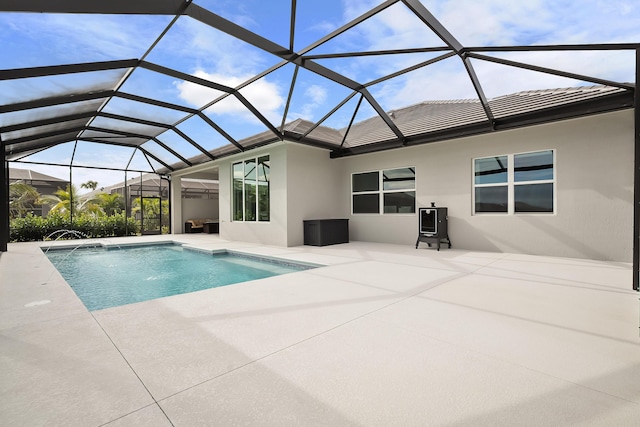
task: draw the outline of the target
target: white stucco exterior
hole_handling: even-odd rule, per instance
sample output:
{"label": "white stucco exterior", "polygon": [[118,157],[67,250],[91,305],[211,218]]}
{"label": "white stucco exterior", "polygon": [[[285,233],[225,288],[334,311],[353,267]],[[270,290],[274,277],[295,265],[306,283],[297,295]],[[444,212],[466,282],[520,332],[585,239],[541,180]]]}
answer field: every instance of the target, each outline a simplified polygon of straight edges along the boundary
{"label": "white stucco exterior", "polygon": [[[478,136],[331,160],[327,151],[290,142],[275,144],[214,162],[209,165],[219,167],[220,193],[220,232],[223,239],[283,246],[303,245],[303,219],[349,218],[350,240],[414,245],[417,237],[417,214],[382,215],[378,214],[351,215],[351,173],[411,166],[416,168],[416,207],[429,206],[431,202],[449,209],[449,236],[457,249],[496,251],[621,261],[630,262],[632,254],[633,187],[633,110],[616,112]],[[472,203],[472,163],[474,158],[543,150],[555,149],[556,187],[556,212],[552,214],[492,214],[474,215]],[[271,222],[231,222],[231,166],[233,162],[269,153],[271,164]]]}
{"label": "white stucco exterior", "polygon": [[[342,200],[340,163],[330,159],[327,151],[288,142],[270,145],[266,147],[231,157],[215,163],[219,168],[220,196],[219,200],[220,236],[225,239],[283,246],[303,245],[303,220],[321,218],[344,218],[348,213],[348,200]],[[270,158],[270,222],[231,222],[231,199],[232,177],[231,167],[233,163],[267,154]]]}
{"label": "white stucco exterior", "polygon": [[[287,172],[286,157],[286,148],[284,143],[278,143],[225,159],[219,163],[219,191],[220,197],[219,201],[220,211],[220,237],[228,240],[249,242],[281,246],[287,246],[287,215],[286,202],[287,198],[286,183]],[[232,164],[239,161],[261,156],[266,154],[270,155],[270,222],[243,222],[231,221],[232,205],[231,193],[232,185]]]}
{"label": "white stucco exterior", "polygon": [[344,187],[351,185],[343,180],[342,165],[340,161],[330,159],[327,151],[298,144],[288,144],[287,148],[288,182],[287,200],[288,224],[288,246],[302,245],[304,241],[303,236],[303,221],[313,219],[348,218],[350,209],[349,197],[344,197]]}
{"label": "white stucco exterior", "polygon": [[[431,202],[448,207],[449,221],[449,235],[455,248],[625,261],[631,261],[632,246],[633,193],[633,111],[623,111],[462,139],[352,157],[345,159],[343,182],[348,183],[352,172],[408,166],[416,166],[416,194],[418,207],[429,206]],[[494,214],[473,215],[472,196],[472,162],[474,158],[549,149],[556,149],[556,214],[522,214],[516,215]],[[411,244],[416,240],[417,217],[413,215],[351,215],[350,220],[351,239],[357,240]],[[351,194],[346,188],[344,199]]]}

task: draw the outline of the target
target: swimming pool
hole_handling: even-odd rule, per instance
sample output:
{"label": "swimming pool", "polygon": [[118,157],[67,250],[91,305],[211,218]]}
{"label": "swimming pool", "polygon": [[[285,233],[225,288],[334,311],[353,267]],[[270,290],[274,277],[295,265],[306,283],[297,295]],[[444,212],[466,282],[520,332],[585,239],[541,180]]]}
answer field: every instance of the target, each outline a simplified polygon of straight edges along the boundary
{"label": "swimming pool", "polygon": [[96,310],[227,285],[304,270],[314,267],[258,258],[226,252],[212,254],[184,248],[174,244],[164,244],[108,249],[101,247],[94,247],[59,250],[47,250],[46,255],[89,310]]}

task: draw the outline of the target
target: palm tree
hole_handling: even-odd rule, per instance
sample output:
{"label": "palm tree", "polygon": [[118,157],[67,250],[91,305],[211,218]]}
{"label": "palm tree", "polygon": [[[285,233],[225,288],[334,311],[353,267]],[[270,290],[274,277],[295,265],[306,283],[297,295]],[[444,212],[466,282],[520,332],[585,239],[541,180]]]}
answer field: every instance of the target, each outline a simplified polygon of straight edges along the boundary
{"label": "palm tree", "polygon": [[103,214],[102,209],[95,202],[94,196],[78,195],[78,188],[74,185],[67,185],[66,190],[59,189],[52,195],[46,195],[41,197],[42,203],[53,205],[50,212],[58,212],[64,215],[68,215],[73,216],[77,214],[87,212],[95,215],[99,215]]}
{"label": "palm tree", "polygon": [[124,203],[120,194],[116,193],[111,194],[105,193],[101,193],[96,196],[96,203],[101,207],[103,211],[107,216],[111,216],[122,211],[124,208]]}
{"label": "palm tree", "polygon": [[21,181],[17,181],[9,184],[9,212],[11,218],[21,217],[26,215],[30,211],[37,205],[38,205],[41,197],[38,191],[32,186]]}
{"label": "palm tree", "polygon": [[92,190],[92,191],[96,189],[98,185],[98,182],[96,181],[90,180],[86,182],[81,184],[81,188],[84,188]]}

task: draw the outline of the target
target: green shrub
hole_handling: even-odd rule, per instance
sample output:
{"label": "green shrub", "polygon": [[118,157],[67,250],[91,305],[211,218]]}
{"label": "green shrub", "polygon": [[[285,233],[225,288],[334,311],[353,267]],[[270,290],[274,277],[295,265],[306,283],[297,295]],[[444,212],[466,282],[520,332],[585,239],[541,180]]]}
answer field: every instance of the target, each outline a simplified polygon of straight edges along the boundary
{"label": "green shrub", "polygon": [[29,213],[26,217],[12,219],[10,223],[10,241],[15,242],[19,242],[41,240],[47,233],[48,225],[46,219]]}
{"label": "green shrub", "polygon": [[71,230],[76,231],[87,237],[116,237],[128,235],[135,235],[139,233],[139,223],[133,218],[127,217],[121,212],[111,216],[99,217],[89,214],[82,214],[74,217],[72,223],[68,215],[56,213],[51,213],[45,218],[29,214],[25,217],[12,219],[10,223],[10,242],[36,241],[43,240],[49,236],[53,239],[59,238],[64,239],[78,237],[71,233],[64,235],[60,233],[50,236],[57,231],[64,230]]}

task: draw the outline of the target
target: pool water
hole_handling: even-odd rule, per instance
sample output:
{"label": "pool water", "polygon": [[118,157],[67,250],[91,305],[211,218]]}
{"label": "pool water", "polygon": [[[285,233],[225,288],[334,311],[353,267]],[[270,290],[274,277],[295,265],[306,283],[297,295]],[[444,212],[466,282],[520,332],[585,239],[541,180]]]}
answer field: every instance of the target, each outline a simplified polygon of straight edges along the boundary
{"label": "pool water", "polygon": [[246,256],[240,256],[227,253],[211,254],[186,249],[178,245],[154,245],[133,247],[121,249],[81,248],[73,250],[50,250],[46,255],[90,311],[117,306],[248,281],[304,270],[312,267],[307,266],[274,262]]}

